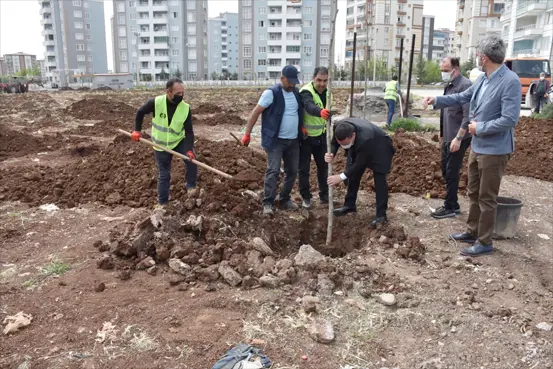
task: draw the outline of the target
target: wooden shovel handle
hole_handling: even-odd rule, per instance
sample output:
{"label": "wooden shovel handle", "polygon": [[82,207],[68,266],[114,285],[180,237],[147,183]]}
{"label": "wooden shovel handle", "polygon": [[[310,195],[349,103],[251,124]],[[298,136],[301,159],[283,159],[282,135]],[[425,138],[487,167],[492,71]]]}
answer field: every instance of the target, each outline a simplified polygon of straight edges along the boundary
{"label": "wooden shovel handle", "polygon": [[241,141],[234,133],[230,132],[228,133],[237,141],[240,146],[244,146],[243,145]]}
{"label": "wooden shovel handle", "polygon": [[[187,156],[170,149],[164,147],[160,145],[143,138],[140,138],[140,142],[145,144],[150,145],[172,154],[192,163],[196,165],[212,172],[219,175],[229,179],[234,179],[231,175],[214,168],[205,164],[194,159],[191,159]],[[118,128],[118,132],[126,135],[130,137],[132,133],[119,129]]]}

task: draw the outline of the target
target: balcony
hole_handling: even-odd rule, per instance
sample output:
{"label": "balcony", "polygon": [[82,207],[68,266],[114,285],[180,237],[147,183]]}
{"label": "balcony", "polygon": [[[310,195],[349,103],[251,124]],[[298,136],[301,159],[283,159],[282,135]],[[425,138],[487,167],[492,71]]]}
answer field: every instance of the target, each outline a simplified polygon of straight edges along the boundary
{"label": "balcony", "polygon": [[406,27],[406,24],[402,22],[397,22],[397,26],[400,27]]}
{"label": "balcony", "polygon": [[143,17],[145,18],[137,18],[136,21],[138,25],[149,25],[152,21],[152,19],[148,17]]}
{"label": "balcony", "polygon": [[56,45],[55,40],[44,40],[43,42],[43,46],[54,46]]}
{"label": "balcony", "polygon": [[286,39],[286,45],[293,46],[301,46],[302,40],[300,39],[296,40],[292,39]]}
{"label": "balcony", "polygon": [[170,58],[171,57],[167,54],[168,55],[155,55],[153,56],[153,60],[157,62],[169,62]]}
{"label": "balcony", "polygon": [[534,39],[542,36],[543,32],[543,30],[538,28],[536,24],[532,24],[516,28],[514,35],[514,40]]}
{"label": "balcony", "polygon": [[[303,29],[302,29],[301,25],[299,26],[285,26],[285,30],[286,32],[295,33],[301,33]],[[272,28],[271,31],[273,31]]]}
{"label": "balcony", "polygon": [[282,57],[282,51],[276,52],[270,52],[270,50],[267,54],[267,59],[279,59],[279,61]]}
{"label": "balcony", "polygon": [[516,13],[518,17],[533,16],[537,16],[546,11],[547,7],[547,0],[530,0],[523,2],[519,3]]}
{"label": "balcony", "polygon": [[275,40],[271,39],[267,40],[267,44],[270,46],[277,45],[281,45],[283,40],[282,38],[278,39],[273,39]]}
{"label": "balcony", "polygon": [[45,57],[54,57],[56,56],[56,52],[54,51],[45,51],[44,54]]}
{"label": "balcony", "polygon": [[[152,36],[163,37],[168,37],[169,35],[169,33],[167,29],[165,29],[163,30],[155,31],[151,34]],[[146,37],[146,34],[145,35]]]}
{"label": "balcony", "polygon": [[155,12],[167,12],[168,10],[168,5],[166,2],[164,5],[160,4],[161,5],[153,5],[148,9],[150,9]]}
{"label": "balcony", "polygon": [[301,20],[302,18],[302,13],[300,12],[286,12],[286,18],[289,19],[296,19]]}
{"label": "balcony", "polygon": [[405,0],[398,0],[398,3],[403,3],[405,4],[409,1]]}
{"label": "balcony", "polygon": [[44,26],[46,24],[52,25],[53,23],[53,19],[51,18],[44,18],[40,20],[41,27],[42,26]]}
{"label": "balcony", "polygon": [[[150,50],[152,48],[153,44],[149,43],[139,43],[138,48],[139,46],[139,50]],[[157,43],[156,46],[157,48]]]}
{"label": "balcony", "polygon": [[301,55],[303,55],[299,52],[285,52],[281,55],[285,58],[288,59],[301,59]]}
{"label": "balcony", "polygon": [[282,19],[284,17],[284,13],[280,12],[276,12],[272,13],[268,13],[267,16],[267,17],[269,20],[274,19]]}
{"label": "balcony", "polygon": [[49,35],[53,35],[54,33],[54,29],[52,28],[48,29],[45,29],[40,33],[44,36]]}
{"label": "balcony", "polygon": [[397,14],[400,15],[407,15],[407,12],[402,10],[398,10]]}
{"label": "balcony", "polygon": [[535,50],[533,49],[523,49],[519,50],[514,50],[513,52],[513,56],[527,55],[534,54]]}
{"label": "balcony", "polygon": [[283,65],[267,65],[267,71],[270,72],[282,72]]}
{"label": "balcony", "polygon": [[500,17],[500,21],[503,22],[510,22],[511,18],[511,7],[507,7],[509,8],[505,8],[503,12]]}
{"label": "balcony", "polygon": [[459,0],[459,1],[458,5],[459,9],[464,9],[465,5],[465,0]]}

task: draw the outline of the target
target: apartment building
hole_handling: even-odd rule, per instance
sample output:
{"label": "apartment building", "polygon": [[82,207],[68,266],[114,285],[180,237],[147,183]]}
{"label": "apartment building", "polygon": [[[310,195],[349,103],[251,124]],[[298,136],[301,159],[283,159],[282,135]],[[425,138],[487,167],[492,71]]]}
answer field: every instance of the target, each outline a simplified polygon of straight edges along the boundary
{"label": "apartment building", "polygon": [[435,17],[428,15],[423,16],[423,23],[422,34],[421,55],[428,60],[433,60],[433,53],[434,33],[434,29]]}
{"label": "apartment building", "polygon": [[107,57],[106,38],[104,22],[104,0],[39,0],[43,42],[45,49],[44,60],[45,58],[46,79],[51,82],[63,85],[76,81],[75,76],[90,76],[95,73],[107,73]]}
{"label": "apartment building", "polygon": [[[347,0],[346,21],[346,39],[345,60],[346,64],[351,63],[353,56],[353,44],[354,32],[357,32],[357,43],[356,60],[364,59],[365,51],[369,53],[369,59],[373,58],[386,61],[389,66],[399,66],[400,48],[401,39],[404,39],[404,49],[403,56],[405,65],[409,61],[412,38],[412,34],[416,35],[414,51],[416,55],[420,54],[422,48],[423,22],[423,0]],[[366,38],[368,29],[368,43]]]}
{"label": "apartment building", "polygon": [[482,39],[489,35],[496,35],[500,36],[502,31],[500,17],[504,10],[505,4],[505,0],[458,0],[457,5],[457,9],[456,26],[455,30],[457,35],[455,44],[462,62],[464,62],[470,58],[474,58],[478,44]]}
{"label": "apartment building", "polygon": [[39,60],[36,60],[36,64],[38,67],[40,71],[40,78],[42,79],[46,79],[46,66],[44,58]]}
{"label": "apartment building", "polygon": [[7,66],[3,58],[0,57],[0,76],[7,76],[9,74],[8,71]]}
{"label": "apartment building", "polygon": [[227,13],[222,13],[217,17],[209,19],[208,34],[208,73],[210,78],[214,77],[218,77],[224,74],[229,74],[238,73],[238,17],[238,13]]}
{"label": "apartment building", "polygon": [[437,62],[447,56],[455,56],[453,47],[455,34],[454,31],[447,29],[435,29],[434,23],[435,19],[434,16],[427,15],[423,17],[423,23],[422,38],[423,42],[421,52],[424,58]]}
{"label": "apartment building", "polygon": [[526,55],[529,56],[551,57],[551,53],[553,40],[553,0],[507,0],[505,8],[501,18],[502,32],[503,38],[507,43],[507,57],[514,57]]}
{"label": "apartment building", "polygon": [[190,80],[208,79],[207,32],[207,24],[208,0],[137,0],[131,1],[113,0],[114,12],[113,26],[114,64],[114,73],[132,73],[139,76],[141,81],[163,81],[175,76]]}
{"label": "apartment building", "polygon": [[28,54],[21,52],[11,54],[4,54],[3,59],[6,66],[8,75],[14,74],[24,69],[33,69],[37,65],[36,60],[36,55]]}
{"label": "apartment building", "polygon": [[239,5],[239,58],[238,71],[240,79],[275,79],[280,77],[282,69],[285,65],[294,65],[300,71],[300,81],[303,82],[311,79],[314,68],[318,66],[328,66],[330,53],[331,21],[334,11],[331,0],[240,0]]}

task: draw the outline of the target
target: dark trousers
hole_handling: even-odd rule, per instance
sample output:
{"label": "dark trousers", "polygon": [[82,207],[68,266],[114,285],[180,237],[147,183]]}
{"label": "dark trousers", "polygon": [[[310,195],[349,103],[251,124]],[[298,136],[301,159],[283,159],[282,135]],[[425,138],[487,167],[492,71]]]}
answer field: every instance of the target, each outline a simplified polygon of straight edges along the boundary
{"label": "dark trousers", "polygon": [[451,142],[443,142],[441,150],[441,165],[442,173],[446,186],[447,194],[444,203],[444,207],[447,209],[455,210],[460,208],[458,201],[458,191],[459,187],[460,171],[463,165],[463,161],[466,151],[470,147],[471,139],[470,137],[462,141],[459,151],[455,152],[450,152],[450,146]]}
{"label": "dark trousers", "polygon": [[[388,205],[388,194],[387,175],[383,173],[373,172],[374,176],[376,199],[376,216],[381,217],[386,216]],[[347,189],[344,205],[349,207],[356,208],[356,203],[357,195],[364,172],[359,175],[346,179]],[[345,167],[350,167],[356,159],[349,156]]]}
{"label": "dark trousers", "polygon": [[547,103],[547,99],[545,97],[541,96],[534,95],[534,101],[535,107],[534,112],[537,114],[539,114],[542,109],[543,109],[545,104]]}
{"label": "dark trousers", "polygon": [[394,113],[395,113],[395,108],[396,102],[395,100],[387,99],[385,101],[388,107],[387,118],[387,125],[388,127],[391,125]]}
{"label": "dark trousers", "polygon": [[468,194],[470,202],[470,206],[467,224],[467,231],[473,235],[478,236],[478,240],[483,244],[488,245],[492,245],[492,237],[495,224],[497,205],[497,197],[499,192],[501,180],[511,154],[499,155],[479,155],[471,151],[469,156],[468,171]]}
{"label": "dark trousers", "polygon": [[328,200],[328,186],[327,182],[328,172],[328,166],[324,159],[325,154],[327,150],[326,133],[316,137],[308,137],[300,143],[299,166],[299,187],[300,193],[303,199],[312,199],[309,180],[311,163],[311,156],[313,156],[317,169],[317,176],[319,188],[319,198],[322,200]]}
{"label": "dark trousers", "polygon": [[[167,152],[154,150],[156,160],[158,169],[158,204],[166,204],[169,200],[169,194],[171,175],[171,166],[173,155]],[[197,183],[197,166],[189,161],[184,160],[186,167],[186,188],[195,188]],[[184,138],[173,150],[179,153],[186,154],[184,144]]]}
{"label": "dark trousers", "polygon": [[279,198],[282,204],[290,200],[290,195],[297,177],[299,161],[299,143],[297,139],[277,139],[274,150],[265,150],[267,154],[267,167],[264,180],[264,194],[263,205],[273,205],[277,193],[278,181],[280,173],[280,168],[281,162],[283,162],[285,175],[283,184],[280,191]]}

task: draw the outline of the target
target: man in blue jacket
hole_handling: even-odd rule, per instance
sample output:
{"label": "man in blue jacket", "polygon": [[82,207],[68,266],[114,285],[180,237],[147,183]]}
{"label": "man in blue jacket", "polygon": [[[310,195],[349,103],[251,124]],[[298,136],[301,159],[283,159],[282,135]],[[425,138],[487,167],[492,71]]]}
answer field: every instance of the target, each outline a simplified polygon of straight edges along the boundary
{"label": "man in blue jacket", "polygon": [[273,86],[265,91],[249,117],[244,135],[242,139],[242,144],[248,147],[252,129],[260,115],[262,116],[261,135],[261,145],[267,154],[267,167],[264,180],[263,214],[269,216],[274,214],[273,207],[277,192],[277,187],[281,162],[283,162],[285,177],[279,195],[280,208],[284,210],[295,210],[299,208],[291,199],[290,195],[297,177],[299,161],[299,141],[305,134],[303,126],[303,109],[302,100],[298,90],[295,86],[300,83],[298,79],[298,71],[293,65],[288,65],[283,68],[280,83]]}
{"label": "man in blue jacket", "polygon": [[502,177],[508,161],[514,150],[514,128],[519,119],[522,91],[519,77],[503,64],[507,47],[502,39],[496,36],[489,36],[481,41],[478,47],[476,58],[478,68],[484,72],[473,85],[463,92],[451,95],[435,97],[426,97],[423,102],[424,106],[432,105],[437,109],[462,105],[470,102],[469,123],[468,129],[472,137],[472,145],[468,165],[468,194],[470,201],[466,232],[451,235],[451,239],[472,244],[472,246],[461,250],[461,256],[477,256],[493,252],[492,238],[495,222],[498,195]]}

